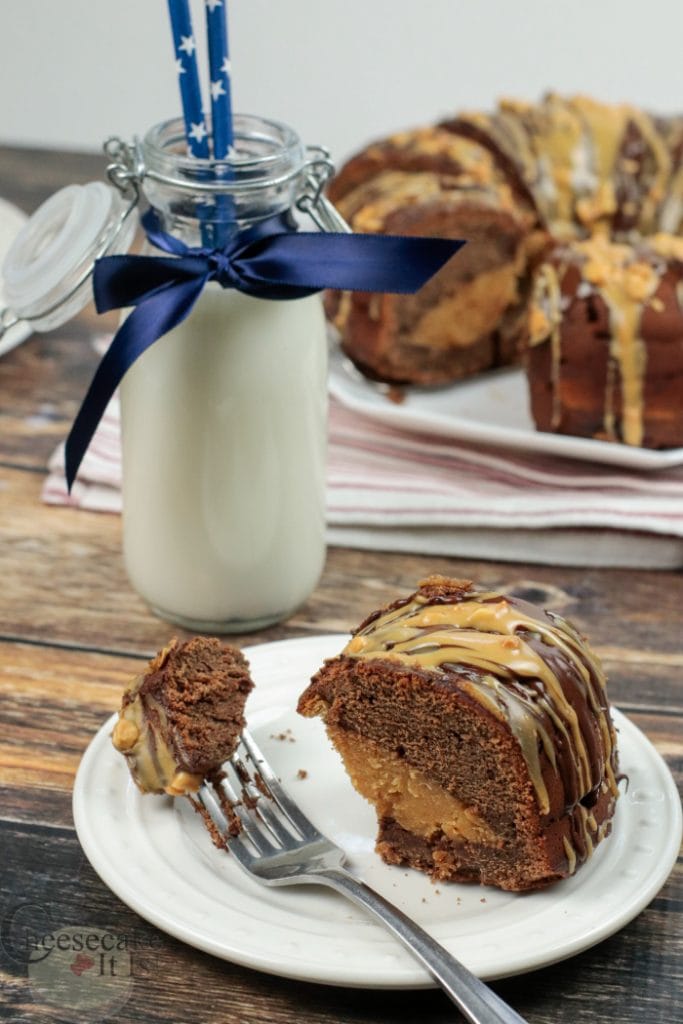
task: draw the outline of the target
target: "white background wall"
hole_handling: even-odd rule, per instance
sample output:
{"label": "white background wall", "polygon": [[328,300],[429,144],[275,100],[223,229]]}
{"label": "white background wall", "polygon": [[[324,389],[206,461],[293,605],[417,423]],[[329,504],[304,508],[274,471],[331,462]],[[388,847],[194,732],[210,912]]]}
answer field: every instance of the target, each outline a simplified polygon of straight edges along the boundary
{"label": "white background wall", "polygon": [[[606,100],[627,100],[664,112],[683,110],[683,0],[229,0],[235,108],[286,120],[300,131],[305,141],[327,143],[338,160],[372,137],[468,107],[488,108],[501,93],[534,99],[547,89],[588,92]],[[112,132],[129,138],[179,110],[165,0],[0,0],[0,142],[96,150]],[[204,42],[203,0],[193,0],[195,33]]]}

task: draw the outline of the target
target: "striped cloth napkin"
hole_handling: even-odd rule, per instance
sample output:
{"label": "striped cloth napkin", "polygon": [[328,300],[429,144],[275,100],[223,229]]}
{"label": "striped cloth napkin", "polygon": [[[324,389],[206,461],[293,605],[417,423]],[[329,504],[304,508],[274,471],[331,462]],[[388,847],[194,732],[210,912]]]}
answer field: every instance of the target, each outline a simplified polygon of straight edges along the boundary
{"label": "striped cloth napkin", "polygon": [[[357,414],[330,398],[327,498],[328,543],[357,548],[557,565],[674,568],[683,565],[683,467],[651,472],[639,472],[535,454],[505,453],[429,435],[403,431]],[[86,455],[70,497],[63,477],[63,444],[52,456],[43,490],[44,502],[112,513],[121,512],[121,468],[118,397],[113,398]]]}

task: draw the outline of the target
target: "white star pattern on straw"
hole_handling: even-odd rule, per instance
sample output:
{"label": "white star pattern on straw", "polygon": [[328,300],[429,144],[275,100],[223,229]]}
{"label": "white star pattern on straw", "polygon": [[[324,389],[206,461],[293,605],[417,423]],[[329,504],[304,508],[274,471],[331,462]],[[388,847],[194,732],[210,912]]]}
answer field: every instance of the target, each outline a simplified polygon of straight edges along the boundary
{"label": "white star pattern on straw", "polygon": [[213,100],[217,100],[221,95],[227,95],[222,81],[219,79],[210,83],[210,87],[211,95]]}
{"label": "white star pattern on straw", "polygon": [[177,75],[185,74],[186,70],[181,58],[177,58],[175,63]]}
{"label": "white star pattern on straw", "polygon": [[204,121],[191,124],[191,129],[188,134],[191,138],[200,143],[201,143],[203,139],[207,137],[208,133]]}
{"label": "white star pattern on straw", "polygon": [[206,6],[212,14],[216,8],[222,6],[222,0],[205,0]]}
{"label": "white star pattern on straw", "polygon": [[228,78],[231,73],[231,61],[227,55],[224,59],[220,69]]}
{"label": "white star pattern on straw", "polygon": [[196,48],[196,44],[193,35],[188,36],[181,36],[181,42],[179,46],[179,50],[184,51],[188,56],[192,56]]}

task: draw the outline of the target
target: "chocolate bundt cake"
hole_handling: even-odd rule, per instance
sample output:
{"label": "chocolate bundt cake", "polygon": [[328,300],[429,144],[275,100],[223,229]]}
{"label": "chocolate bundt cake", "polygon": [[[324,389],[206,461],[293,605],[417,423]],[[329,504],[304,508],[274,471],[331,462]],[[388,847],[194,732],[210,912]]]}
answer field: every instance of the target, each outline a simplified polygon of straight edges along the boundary
{"label": "chocolate bundt cake", "polygon": [[558,246],[538,274],[530,323],[528,374],[532,414],[539,429],[653,448],[673,447],[683,442],[683,238],[660,234],[631,245],[614,243],[599,235],[582,242]]}
{"label": "chocolate bundt cake", "polygon": [[[330,187],[330,196],[356,231],[456,234],[469,242],[442,272],[408,302],[393,296],[376,297],[359,293],[328,297],[328,311],[340,332],[342,349],[366,376],[392,383],[427,385],[448,383],[482,370],[528,358],[534,393],[532,411],[538,428],[655,447],[683,445],[683,428],[675,412],[683,400],[675,369],[662,390],[663,361],[645,359],[640,370],[646,406],[655,405],[654,418],[670,424],[663,433],[628,431],[595,428],[603,419],[603,396],[595,386],[589,390],[595,399],[591,417],[571,407],[578,392],[567,393],[565,417],[540,415],[538,374],[543,363],[537,351],[527,355],[529,338],[538,343],[538,312],[530,324],[532,279],[546,281],[575,245],[579,245],[576,263],[583,261],[580,245],[595,236],[635,249],[628,265],[640,263],[644,239],[669,235],[671,240],[655,244],[657,273],[662,282],[678,278],[680,258],[674,243],[683,230],[683,117],[655,117],[629,104],[604,104],[584,96],[565,98],[552,93],[536,104],[504,99],[493,112],[460,113],[431,128],[402,133],[369,146],[343,166]],[[644,349],[654,351],[662,335],[678,337],[683,298],[680,288],[671,290],[665,282],[639,321]],[[613,316],[606,321],[609,334],[592,350],[597,328],[582,333],[575,324],[566,333],[561,359],[601,363],[604,346],[615,351],[619,344]],[[574,304],[569,283],[579,275],[564,275],[562,301]]]}
{"label": "chocolate bundt cake", "polygon": [[540,888],[572,874],[609,832],[617,795],[617,753],[601,667],[581,635],[558,615],[501,594],[478,590],[472,583],[431,576],[411,595],[373,613],[363,622],[339,656],[326,662],[299,700],[298,712],[308,717],[320,715],[356,789],[376,807],[379,823],[376,850],[386,862],[414,867],[439,880],[480,882],[515,891]]}
{"label": "chocolate bundt cake", "polygon": [[136,678],[124,693],[119,717],[112,734],[113,744],[126,758],[132,776],[138,787],[145,793],[166,793],[175,796],[196,792],[205,777],[218,770],[234,751],[244,724],[244,704],[253,686],[247,660],[237,648],[222,644],[215,638],[196,637],[182,644],[175,639],[150,662],[146,673]]}

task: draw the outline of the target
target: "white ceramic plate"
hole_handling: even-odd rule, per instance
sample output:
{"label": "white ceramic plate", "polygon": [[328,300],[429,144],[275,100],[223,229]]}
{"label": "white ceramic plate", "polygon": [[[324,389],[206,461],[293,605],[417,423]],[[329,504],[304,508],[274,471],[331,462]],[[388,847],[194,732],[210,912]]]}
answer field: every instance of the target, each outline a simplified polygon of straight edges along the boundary
{"label": "white ceramic plate", "polygon": [[[27,220],[27,216],[15,206],[0,198],[0,272],[6,254],[19,231]],[[21,321],[9,329],[0,338],[0,357],[11,350],[31,335],[32,330],[28,323]],[[2,277],[0,273],[0,310],[4,307],[2,288]]]}
{"label": "white ceramic plate", "polygon": [[[540,893],[517,895],[477,886],[432,883],[420,873],[384,865],[374,853],[375,818],[367,803],[353,791],[319,720],[304,720],[293,711],[298,697],[323,659],[337,653],[346,639],[335,635],[282,641],[246,649],[257,685],[247,707],[250,728],[284,783],[316,825],[347,852],[349,865],[484,979],[525,972],[568,957],[602,940],[636,916],[658,892],[675,862],[681,835],[680,801],[667,767],[643,734],[617,711],[622,768],[630,778],[628,792],[619,800],[614,832],[576,876]],[[110,745],[113,717],[97,732],[80,765],[74,791],[74,819],[82,847],[99,876],[125,903],[159,928],[189,944],[227,960],[292,978],[352,987],[417,988],[432,985],[426,973],[386,931],[337,894],[320,887],[264,888],[243,873],[233,859],[213,846],[199,816],[186,801],[141,795],[130,779],[125,761]],[[306,779],[296,778],[300,768],[309,773]]]}
{"label": "white ceramic plate", "polygon": [[683,448],[658,451],[618,444],[537,431],[530,416],[525,373],[517,368],[492,371],[446,387],[433,389],[406,388],[403,402],[397,404],[387,397],[387,388],[365,379],[343,355],[337,345],[332,344],[329,385],[331,394],[346,407],[393,427],[420,431],[469,442],[644,470],[664,469],[683,464]]}

